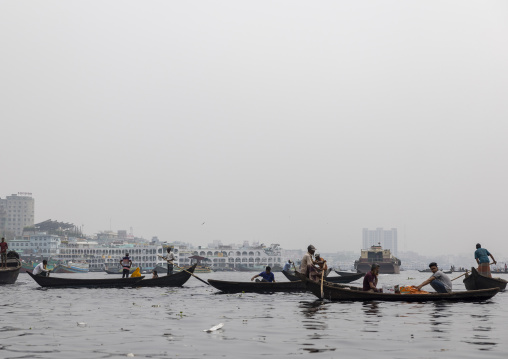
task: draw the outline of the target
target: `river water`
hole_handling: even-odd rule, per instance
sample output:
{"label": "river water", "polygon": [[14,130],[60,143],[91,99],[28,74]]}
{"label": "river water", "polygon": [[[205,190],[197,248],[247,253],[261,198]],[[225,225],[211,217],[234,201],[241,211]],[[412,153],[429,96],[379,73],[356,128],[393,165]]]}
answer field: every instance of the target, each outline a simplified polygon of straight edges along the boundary
{"label": "river water", "polygon": [[[256,294],[217,294],[216,290],[193,278],[182,288],[76,289],[42,289],[26,274],[20,274],[16,284],[0,286],[0,358],[205,358],[257,358],[261,356],[271,358],[296,357],[329,358],[506,358],[508,354],[508,291],[497,295],[491,300],[481,303],[397,303],[379,302],[357,303],[320,302],[311,293],[262,295]],[[414,271],[405,271],[398,275],[380,275],[380,284],[419,284],[430,275]],[[199,275],[202,279],[247,280],[256,273],[240,272],[219,272]],[[60,274],[58,276],[89,277],[112,277],[102,273]],[[203,331],[221,323],[225,324],[222,329],[209,333]],[[459,279],[454,282],[454,290],[464,290],[463,282]],[[281,273],[275,273],[276,279],[286,281]],[[498,275],[506,279],[508,275]]]}

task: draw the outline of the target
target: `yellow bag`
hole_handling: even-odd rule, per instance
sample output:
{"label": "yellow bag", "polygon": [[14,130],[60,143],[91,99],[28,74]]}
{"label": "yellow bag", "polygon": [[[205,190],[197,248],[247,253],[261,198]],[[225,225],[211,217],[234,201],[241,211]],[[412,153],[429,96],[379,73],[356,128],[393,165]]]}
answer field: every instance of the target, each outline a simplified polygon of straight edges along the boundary
{"label": "yellow bag", "polygon": [[141,275],[139,266],[131,275],[130,277],[140,277]]}

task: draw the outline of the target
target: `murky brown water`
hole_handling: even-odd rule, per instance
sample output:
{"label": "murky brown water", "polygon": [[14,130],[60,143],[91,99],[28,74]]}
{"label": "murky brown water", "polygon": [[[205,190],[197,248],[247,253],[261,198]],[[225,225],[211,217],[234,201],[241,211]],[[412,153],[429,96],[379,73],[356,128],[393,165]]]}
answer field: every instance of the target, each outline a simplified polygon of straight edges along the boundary
{"label": "murky brown water", "polygon": [[[246,294],[224,295],[192,278],[181,288],[93,289],[40,289],[36,283],[25,274],[20,274],[16,285],[0,286],[0,358],[125,358],[130,353],[138,358],[198,358],[211,357],[240,358],[308,356],[319,358],[504,358],[508,355],[508,292],[502,293],[485,303],[340,303],[320,302],[311,294],[278,294],[268,295]],[[408,270],[398,275],[381,275],[380,284],[418,284],[429,275]],[[200,274],[203,279],[249,280],[253,273],[220,273]],[[59,276],[92,277],[104,277],[102,273],[64,274]],[[223,322],[223,329],[209,333],[202,331]],[[457,290],[465,288],[458,279],[454,283]],[[285,280],[280,273],[276,273],[276,279]]]}

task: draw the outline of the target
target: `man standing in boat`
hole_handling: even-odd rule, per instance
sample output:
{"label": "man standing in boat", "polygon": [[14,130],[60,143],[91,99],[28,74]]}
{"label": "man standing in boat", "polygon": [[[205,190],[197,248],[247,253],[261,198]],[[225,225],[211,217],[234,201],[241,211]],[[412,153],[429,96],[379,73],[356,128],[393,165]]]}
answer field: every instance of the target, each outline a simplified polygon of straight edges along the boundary
{"label": "man standing in boat", "polygon": [[2,236],[0,244],[0,248],[1,266],[4,266],[2,267],[7,268],[7,253],[8,245],[5,241],[5,237],[4,239]]}
{"label": "man standing in boat", "polygon": [[480,243],[476,244],[475,258],[477,262],[478,266],[478,273],[484,276],[488,277],[492,277],[490,267],[490,261],[489,256],[493,259],[493,264],[497,264],[497,263],[493,256],[487,249],[483,248],[482,248]]}
{"label": "man standing in boat", "polygon": [[167,256],[163,258],[165,258],[167,262],[167,274],[168,276],[173,274],[173,270],[174,266],[173,263],[175,259],[175,257],[173,253],[171,251],[171,247],[167,247]]}
{"label": "man standing in boat", "polygon": [[130,269],[132,265],[132,261],[129,256],[129,253],[125,253],[125,257],[121,258],[123,259],[119,261],[122,266],[123,270],[122,274],[122,278],[128,278],[129,276]]}
{"label": "man standing in boat", "polygon": [[436,292],[441,293],[450,293],[452,290],[452,283],[449,277],[440,270],[435,262],[429,264],[430,269],[433,274],[428,279],[418,286],[416,287],[419,292],[423,286],[430,284]]}
{"label": "man standing in boat", "polygon": [[371,270],[364,276],[363,285],[363,291],[379,292],[383,292],[382,291],[381,289],[377,289],[378,278],[380,265],[374,262],[371,266]]}

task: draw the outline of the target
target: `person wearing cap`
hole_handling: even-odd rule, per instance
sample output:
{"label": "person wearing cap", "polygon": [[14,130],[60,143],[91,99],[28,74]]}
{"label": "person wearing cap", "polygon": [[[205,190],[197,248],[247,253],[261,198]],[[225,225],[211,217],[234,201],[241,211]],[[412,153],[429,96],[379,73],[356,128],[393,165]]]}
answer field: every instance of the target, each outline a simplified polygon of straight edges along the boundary
{"label": "person wearing cap", "polygon": [[129,275],[130,269],[132,265],[132,261],[129,256],[129,253],[125,253],[125,255],[120,261],[120,263],[123,269],[122,274],[122,278],[129,278]]}
{"label": "person wearing cap", "polygon": [[[309,245],[307,249],[308,249],[308,252],[303,256],[300,267],[300,273],[305,275],[308,278],[312,279],[312,278],[317,271],[315,267],[316,262],[312,259],[312,257],[317,249],[312,245]],[[311,273],[314,275],[311,277]]]}
{"label": "person wearing cap", "polygon": [[292,262],[291,260],[288,260],[285,264],[283,268],[283,271],[290,272],[291,268]]}
{"label": "person wearing cap", "polygon": [[484,276],[491,277],[492,277],[490,267],[490,261],[489,256],[493,259],[493,264],[497,264],[497,263],[493,256],[487,249],[483,248],[482,248],[480,243],[476,244],[475,258],[477,262],[478,266],[478,273]]}
{"label": "person wearing cap", "polygon": [[375,263],[374,262],[371,266],[371,270],[364,276],[363,285],[363,291],[379,292],[383,292],[382,291],[381,289],[377,289],[378,278],[379,272],[379,264]]}
{"label": "person wearing cap", "polygon": [[417,288],[419,292],[424,285],[430,284],[436,292],[441,293],[450,293],[452,290],[452,283],[449,277],[440,270],[435,262],[429,263],[429,267],[432,273],[432,276],[415,288]]}

